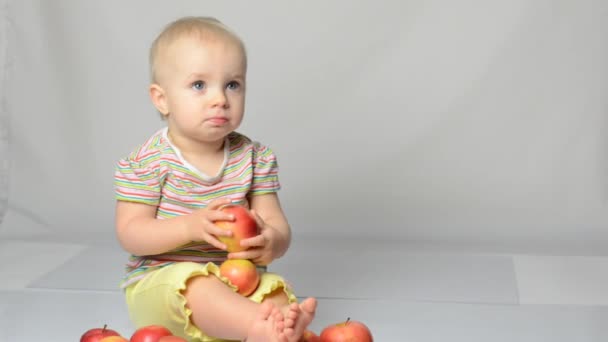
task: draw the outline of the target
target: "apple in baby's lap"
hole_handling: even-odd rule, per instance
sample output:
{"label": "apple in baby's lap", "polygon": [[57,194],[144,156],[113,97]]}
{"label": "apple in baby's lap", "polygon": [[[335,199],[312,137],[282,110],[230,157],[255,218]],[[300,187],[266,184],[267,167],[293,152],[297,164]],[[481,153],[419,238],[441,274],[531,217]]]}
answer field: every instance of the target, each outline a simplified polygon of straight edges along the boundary
{"label": "apple in baby's lap", "polygon": [[220,275],[229,279],[231,283],[237,287],[237,292],[244,296],[247,296],[254,292],[258,286],[260,281],[260,276],[255,265],[251,261],[244,259],[229,259],[220,264]]}
{"label": "apple in baby's lap", "polygon": [[351,321],[349,317],[346,322],[339,323],[328,326],[322,330],[320,337],[320,342],[345,342],[349,341],[358,342],[373,342],[373,337],[368,327],[362,323],[357,321]]}
{"label": "apple in baby's lap", "polygon": [[131,342],[158,342],[162,337],[166,336],[170,336],[173,334],[168,329],[163,326],[159,325],[147,325],[149,326],[144,326],[136,330],[129,340]]}
{"label": "apple in baby's lap", "polygon": [[113,330],[109,329],[107,329],[107,325],[103,325],[105,326],[102,328],[97,328],[91,329],[85,332],[81,337],[80,342],[98,342],[102,340],[103,338],[111,336],[119,336],[121,335],[117,332]]}
{"label": "apple in baby's lap", "polygon": [[230,237],[221,236],[217,238],[223,243],[226,244],[228,252],[238,252],[246,250],[248,248],[240,246],[240,242],[245,239],[253,237],[259,234],[257,224],[255,220],[250,213],[248,209],[243,206],[235,205],[230,205],[221,208],[220,210],[226,213],[232,214],[235,217],[234,221],[225,221],[221,220],[215,222],[215,225],[223,229],[229,230],[234,234]]}

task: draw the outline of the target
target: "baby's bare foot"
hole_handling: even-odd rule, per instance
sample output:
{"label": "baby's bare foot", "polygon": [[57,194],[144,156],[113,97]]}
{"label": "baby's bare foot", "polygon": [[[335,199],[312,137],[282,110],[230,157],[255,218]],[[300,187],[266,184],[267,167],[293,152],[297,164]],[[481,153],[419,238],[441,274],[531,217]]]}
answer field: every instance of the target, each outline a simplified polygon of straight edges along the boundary
{"label": "baby's bare foot", "polygon": [[284,332],[284,323],[283,316],[279,309],[269,302],[263,302],[260,307],[260,311],[249,329],[247,338],[244,340],[247,342],[289,342]]}
{"label": "baby's bare foot", "polygon": [[312,321],[314,317],[317,303],[315,298],[307,298],[299,304],[295,303],[290,304],[284,318],[284,333],[289,342],[298,342],[306,329]]}
{"label": "baby's bare foot", "polygon": [[282,336],[284,336],[284,329],[285,325],[284,321],[284,317],[281,311],[276,307],[274,307],[271,313],[270,318],[274,320],[275,328],[276,332]]}

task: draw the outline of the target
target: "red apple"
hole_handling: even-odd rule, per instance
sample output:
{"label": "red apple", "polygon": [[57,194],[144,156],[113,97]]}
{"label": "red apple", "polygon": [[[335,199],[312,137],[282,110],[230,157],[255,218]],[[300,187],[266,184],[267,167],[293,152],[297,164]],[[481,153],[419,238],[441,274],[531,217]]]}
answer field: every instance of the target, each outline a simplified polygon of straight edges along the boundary
{"label": "red apple", "polygon": [[216,221],[215,225],[223,229],[226,229],[232,231],[233,235],[229,237],[222,236],[217,238],[223,243],[226,244],[228,252],[238,252],[246,250],[247,248],[240,245],[241,240],[253,237],[258,235],[258,229],[256,221],[245,207],[237,205],[230,205],[219,209],[222,211],[233,215],[235,219],[232,221]]}
{"label": "red apple", "polygon": [[164,336],[159,339],[158,342],[188,342],[187,340],[177,336]]}
{"label": "red apple", "polygon": [[104,325],[103,328],[97,328],[91,329],[85,332],[81,337],[80,342],[97,342],[101,341],[102,338],[109,336],[119,336],[121,335],[117,332],[113,330],[109,329],[107,329],[107,325]]}
{"label": "red apple", "polygon": [[339,323],[328,326],[322,330],[320,337],[320,342],[345,342],[349,341],[364,342],[373,342],[373,337],[368,327],[362,323],[357,321],[351,321],[349,317],[346,322]]}
{"label": "red apple", "polygon": [[130,341],[121,336],[111,336],[107,337],[104,337],[104,338],[99,341],[101,342],[128,342]]}
{"label": "red apple", "polygon": [[149,325],[137,329],[131,337],[129,341],[132,342],[158,342],[162,336],[170,336],[173,334],[168,329],[163,326],[159,325]]}
{"label": "red apple", "polygon": [[237,287],[239,293],[244,296],[247,296],[254,292],[258,285],[260,280],[260,276],[255,265],[251,261],[244,259],[229,259],[220,264],[220,274],[229,279],[231,283]]}
{"label": "red apple", "polygon": [[299,342],[321,342],[320,337],[313,332],[309,330],[305,330]]}

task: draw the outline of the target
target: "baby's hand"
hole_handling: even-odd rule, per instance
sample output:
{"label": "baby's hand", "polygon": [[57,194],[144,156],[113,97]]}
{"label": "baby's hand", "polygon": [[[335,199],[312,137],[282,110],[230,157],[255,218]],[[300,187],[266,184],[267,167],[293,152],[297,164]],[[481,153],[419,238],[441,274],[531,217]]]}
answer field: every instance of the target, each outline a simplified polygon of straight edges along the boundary
{"label": "baby's hand", "polygon": [[222,229],[216,226],[213,221],[220,221],[218,220],[230,221],[234,220],[234,216],[219,210],[222,206],[231,204],[231,200],[227,198],[212,200],[207,207],[193,211],[188,217],[188,232],[191,241],[204,241],[220,249],[224,250],[226,249],[226,245],[218,240],[217,236],[231,236],[232,232],[228,230]]}
{"label": "baby's hand", "polygon": [[255,219],[260,230],[260,234],[250,238],[241,240],[241,246],[249,248],[246,251],[229,253],[228,256],[229,259],[248,259],[257,265],[268,265],[273,261],[277,252],[277,240],[282,237],[277,230],[267,225],[259,215],[254,210],[250,210],[251,214]]}

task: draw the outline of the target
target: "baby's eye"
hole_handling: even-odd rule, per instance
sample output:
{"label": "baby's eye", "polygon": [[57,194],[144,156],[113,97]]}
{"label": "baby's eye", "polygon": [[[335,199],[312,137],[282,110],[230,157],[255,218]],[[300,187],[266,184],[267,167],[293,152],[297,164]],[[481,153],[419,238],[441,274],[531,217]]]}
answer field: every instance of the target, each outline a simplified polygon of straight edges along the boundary
{"label": "baby's eye", "polygon": [[227,86],[228,89],[235,90],[239,89],[240,85],[241,84],[236,81],[232,81],[228,83]]}
{"label": "baby's eye", "polygon": [[202,81],[196,81],[192,83],[192,89],[196,90],[200,90],[204,89],[205,85],[206,84]]}

